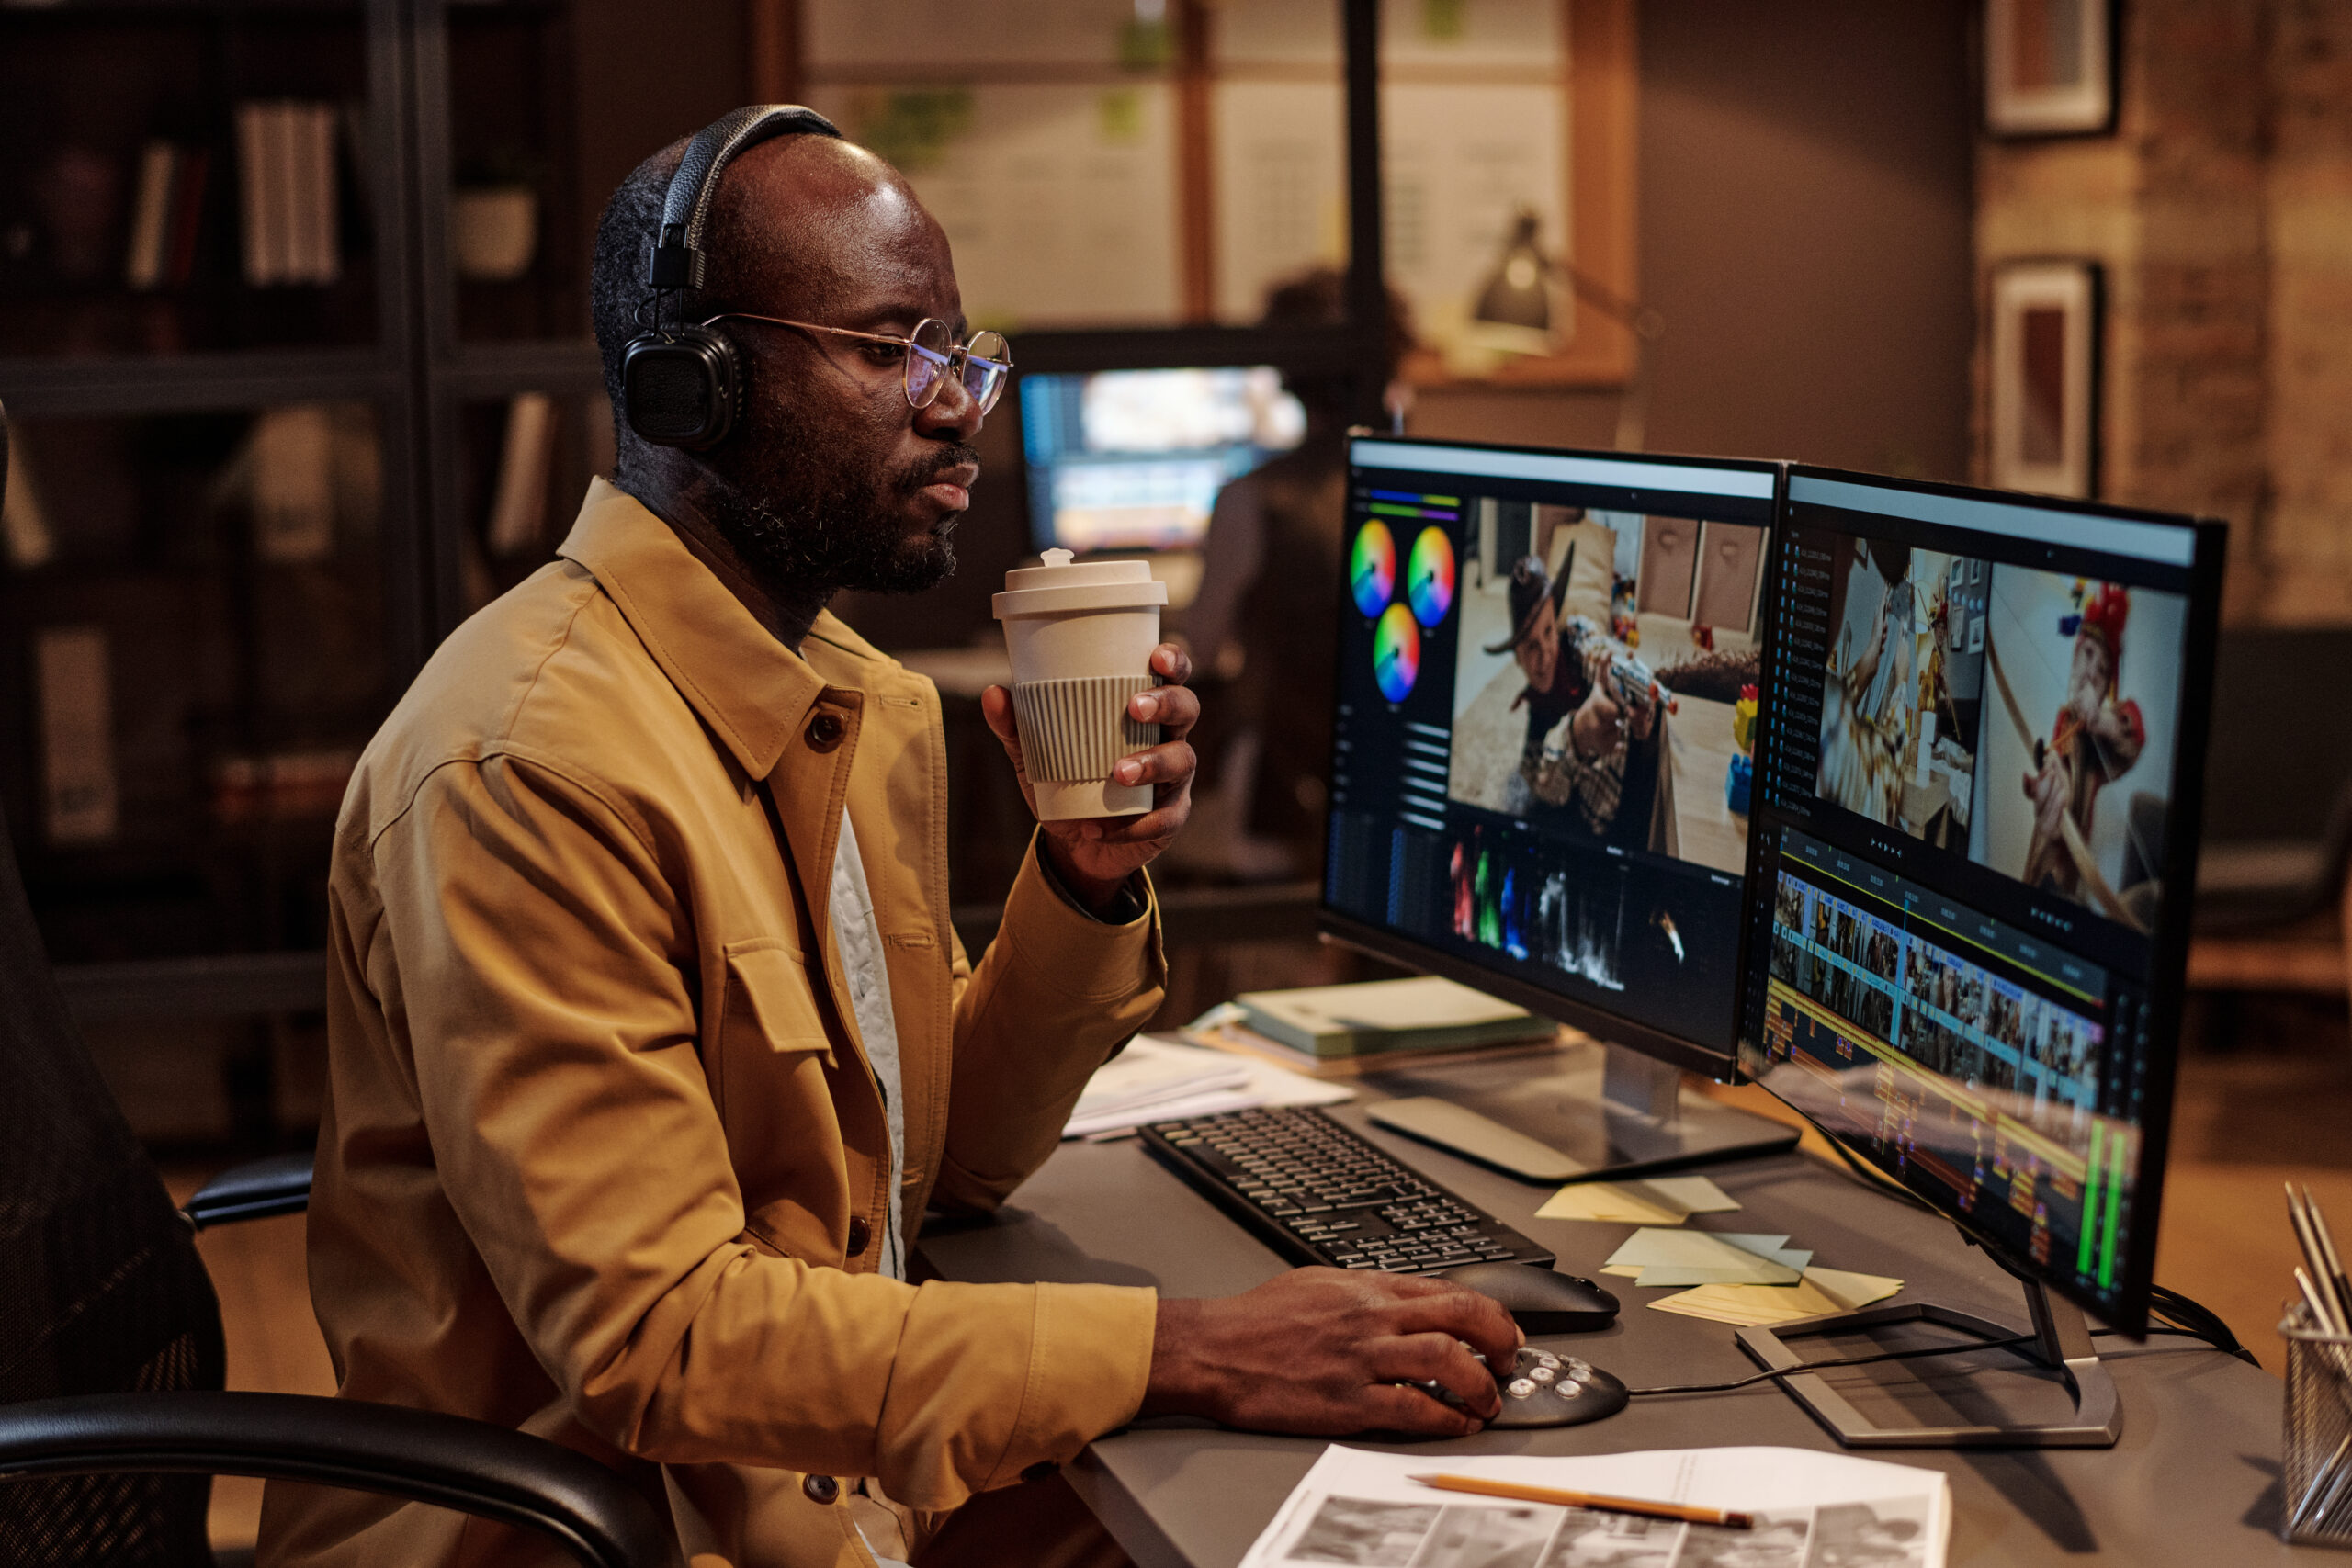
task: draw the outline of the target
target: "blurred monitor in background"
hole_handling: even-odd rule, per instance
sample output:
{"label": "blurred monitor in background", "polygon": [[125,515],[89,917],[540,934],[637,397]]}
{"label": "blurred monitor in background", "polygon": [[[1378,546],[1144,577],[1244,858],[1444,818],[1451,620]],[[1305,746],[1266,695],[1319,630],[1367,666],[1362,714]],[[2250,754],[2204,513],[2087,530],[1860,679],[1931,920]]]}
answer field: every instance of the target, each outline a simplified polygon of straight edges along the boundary
{"label": "blurred monitor in background", "polygon": [[[1335,618],[1345,530],[1346,440],[1353,387],[1347,375],[1286,375],[1284,384],[1303,412],[1303,434],[1293,449],[1225,485],[1207,530],[1200,587],[1181,622],[1203,675],[1222,681],[1222,699],[1204,705],[1206,738],[1195,731],[1204,783],[1234,806],[1234,873],[1248,877],[1313,876],[1320,870],[1330,750],[1329,714],[1338,627]],[[1334,326],[1347,322],[1346,274],[1320,266],[1272,288],[1261,325],[1280,328]],[[1393,288],[1389,294],[1387,383],[1392,407],[1397,364],[1414,342],[1408,307]]]}
{"label": "blurred monitor in background", "polygon": [[1198,551],[1209,531],[1212,507],[1221,488],[1276,454],[1297,446],[1308,428],[1307,415],[1272,367],[1261,366],[1120,370],[1027,376],[1022,382],[1021,403],[1035,548],[1062,547],[1080,553]]}

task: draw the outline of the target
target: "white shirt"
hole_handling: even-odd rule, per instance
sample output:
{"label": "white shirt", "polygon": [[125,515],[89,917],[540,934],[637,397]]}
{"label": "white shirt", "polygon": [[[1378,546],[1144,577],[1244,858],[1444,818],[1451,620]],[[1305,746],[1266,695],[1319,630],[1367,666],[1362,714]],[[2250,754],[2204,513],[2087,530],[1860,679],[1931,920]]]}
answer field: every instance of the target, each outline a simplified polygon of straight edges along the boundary
{"label": "white shirt", "polygon": [[845,809],[832,870],[830,900],[831,919],[850,994],[857,1031],[885,1104],[889,1146],[888,1212],[877,1271],[889,1278],[904,1280],[906,1271],[900,1206],[904,1148],[904,1125],[899,1051],[884,946],[855,835]]}

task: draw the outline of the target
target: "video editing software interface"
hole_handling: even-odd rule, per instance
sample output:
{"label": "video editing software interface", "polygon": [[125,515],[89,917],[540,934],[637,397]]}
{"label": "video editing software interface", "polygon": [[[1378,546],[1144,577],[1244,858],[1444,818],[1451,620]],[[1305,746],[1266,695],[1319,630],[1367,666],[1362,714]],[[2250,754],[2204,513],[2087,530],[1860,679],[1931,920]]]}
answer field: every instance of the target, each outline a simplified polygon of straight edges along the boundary
{"label": "video editing software interface", "polygon": [[2185,525],[1793,470],[1770,590],[1771,701],[1757,781],[1754,920],[1743,1066],[1885,1170],[2094,1307],[2120,1301],[2154,1102],[2148,1021],[2161,919],[2185,919],[2184,898],[2163,886],[2166,822],[2183,770],[2201,767],[2201,736],[2184,736],[2185,691],[2197,530]]}
{"label": "video editing software interface", "polygon": [[1764,569],[1779,472],[1774,465],[1636,458],[1359,438],[1352,445],[1325,901],[1332,913],[1732,1060]]}
{"label": "video editing software interface", "polygon": [[1261,366],[1024,374],[1018,384],[1035,548],[1065,547],[1081,553],[1109,550],[1198,550],[1220,487],[1301,442],[1306,414],[1273,367]]}

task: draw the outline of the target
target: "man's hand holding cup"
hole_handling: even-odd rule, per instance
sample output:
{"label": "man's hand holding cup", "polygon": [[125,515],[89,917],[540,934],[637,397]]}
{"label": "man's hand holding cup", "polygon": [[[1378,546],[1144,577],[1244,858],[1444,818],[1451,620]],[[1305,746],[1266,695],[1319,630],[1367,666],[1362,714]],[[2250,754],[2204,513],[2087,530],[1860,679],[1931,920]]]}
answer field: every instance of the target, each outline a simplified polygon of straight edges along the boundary
{"label": "man's hand holding cup", "polygon": [[983,715],[1012,759],[1025,798],[1043,826],[1045,847],[1072,893],[1097,909],[1105,907],[1133,873],[1160,854],[1189,816],[1195,757],[1187,739],[1199,716],[1198,699],[1188,688],[1193,665],[1182,648],[1158,641],[1159,615],[1166,592],[1140,561],[1072,563],[1069,551],[1052,550],[1038,567],[1008,572],[1007,590],[994,598],[1013,665],[1013,688],[989,687],[982,695]]}

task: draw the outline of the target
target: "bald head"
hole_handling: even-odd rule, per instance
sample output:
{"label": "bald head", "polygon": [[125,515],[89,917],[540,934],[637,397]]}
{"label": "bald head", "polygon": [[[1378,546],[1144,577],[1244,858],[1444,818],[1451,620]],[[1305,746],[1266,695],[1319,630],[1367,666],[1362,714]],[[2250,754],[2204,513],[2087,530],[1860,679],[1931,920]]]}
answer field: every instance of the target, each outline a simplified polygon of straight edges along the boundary
{"label": "bald head", "polygon": [[[738,155],[721,173],[704,235],[705,286],[687,307],[697,319],[734,310],[821,321],[857,288],[881,284],[899,294],[934,293],[941,279],[955,292],[946,237],[895,167],[854,142],[816,134],[785,134],[759,143]],[[620,404],[620,350],[643,329],[638,317],[647,297],[645,268],[669,186],[692,138],[683,138],[645,160],[618,187],[600,218],[592,272],[592,310],[610,397]],[[949,323],[961,330],[960,308]]]}
{"label": "bald head", "polygon": [[712,290],[736,308],[803,319],[825,320],[855,289],[876,285],[916,290],[949,273],[945,236],[897,170],[865,148],[830,138],[802,135],[775,139],[750,149],[729,166],[716,197],[706,247],[713,260]]}

